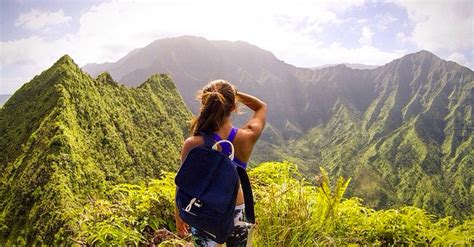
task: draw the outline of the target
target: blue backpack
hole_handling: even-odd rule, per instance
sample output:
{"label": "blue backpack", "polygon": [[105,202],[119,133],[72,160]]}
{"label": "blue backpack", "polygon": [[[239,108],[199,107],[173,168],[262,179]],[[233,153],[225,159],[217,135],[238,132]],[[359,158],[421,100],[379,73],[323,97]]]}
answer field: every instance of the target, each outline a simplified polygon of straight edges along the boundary
{"label": "blue backpack", "polygon": [[[253,199],[252,193],[248,176],[244,168],[237,165],[233,162],[233,145],[225,139],[214,144],[214,138],[209,133],[199,133],[204,137],[205,144],[190,150],[175,178],[175,182],[178,187],[176,198],[176,203],[179,210],[180,217],[188,224],[202,231],[207,234],[209,238],[220,244],[224,243],[234,230],[234,211],[236,204],[236,197],[239,187],[239,180],[244,193],[245,207],[245,214],[247,222],[251,223],[255,223]],[[232,153],[230,157],[216,150],[216,146],[222,142],[227,142],[231,144],[232,148]]]}

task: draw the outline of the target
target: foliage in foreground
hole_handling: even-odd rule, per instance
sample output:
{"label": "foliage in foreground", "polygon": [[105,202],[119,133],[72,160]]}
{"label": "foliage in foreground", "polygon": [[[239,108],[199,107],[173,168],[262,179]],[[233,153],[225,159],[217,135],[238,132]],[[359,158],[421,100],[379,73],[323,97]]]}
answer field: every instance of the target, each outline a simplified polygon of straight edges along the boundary
{"label": "foliage in foreground", "polygon": [[153,180],[147,185],[142,186],[129,184],[119,184],[109,191],[107,199],[92,200],[77,214],[79,219],[79,234],[75,242],[99,245],[136,245],[147,241],[146,237],[143,233],[149,226],[153,229],[164,228],[174,228],[174,208],[173,204],[175,188],[174,185],[174,173],[165,173],[162,179],[157,180]]}
{"label": "foliage in foreground", "polygon": [[[439,244],[448,245],[453,244],[469,245],[474,243],[474,220],[470,219],[461,223],[450,217],[439,219],[416,207],[404,207],[400,209],[381,210],[377,211],[363,206],[359,198],[342,198],[349,181],[339,178],[335,184],[331,184],[325,171],[321,169],[321,175],[314,181],[308,181],[303,178],[294,165],[287,163],[265,163],[249,172],[253,184],[256,201],[257,226],[255,228],[253,241],[255,246],[304,246],[354,244],[375,244],[379,245],[396,244],[424,245],[429,244]],[[174,173],[167,173],[159,180],[154,180],[143,186],[124,184],[118,185],[111,190],[107,199],[91,200],[79,214],[80,230],[75,242],[99,245],[120,245],[145,243],[150,240],[143,233],[149,225],[152,229],[165,228],[174,230],[173,206],[174,190]],[[187,241],[175,239],[170,242],[163,242],[162,245],[185,245]]]}
{"label": "foliage in foreground", "polygon": [[344,199],[343,195],[349,182],[340,177],[336,183],[331,186],[327,173],[321,168],[321,174],[315,181],[316,186],[304,180],[293,165],[286,163],[266,163],[250,171],[255,189],[257,204],[258,227],[254,237],[255,246],[301,246],[355,244],[376,244],[380,245],[395,244],[469,244],[474,242],[474,221],[470,219],[461,224],[452,218],[436,219],[421,209],[408,206],[400,209],[376,210],[363,206],[360,199],[356,198]]}

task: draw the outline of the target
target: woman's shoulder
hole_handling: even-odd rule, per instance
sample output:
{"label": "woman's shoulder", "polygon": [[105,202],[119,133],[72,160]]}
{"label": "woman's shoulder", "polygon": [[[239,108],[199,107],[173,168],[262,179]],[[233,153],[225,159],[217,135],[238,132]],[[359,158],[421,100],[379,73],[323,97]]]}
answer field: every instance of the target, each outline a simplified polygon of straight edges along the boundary
{"label": "woman's shoulder", "polygon": [[244,140],[248,142],[252,142],[252,143],[256,142],[260,135],[260,132],[256,132],[256,131],[246,126],[239,128],[236,137],[239,137],[240,140]]}
{"label": "woman's shoulder", "polygon": [[184,142],[183,146],[188,149],[188,150],[201,145],[204,144],[204,140],[203,137],[198,135],[199,136],[192,136],[187,138]]}

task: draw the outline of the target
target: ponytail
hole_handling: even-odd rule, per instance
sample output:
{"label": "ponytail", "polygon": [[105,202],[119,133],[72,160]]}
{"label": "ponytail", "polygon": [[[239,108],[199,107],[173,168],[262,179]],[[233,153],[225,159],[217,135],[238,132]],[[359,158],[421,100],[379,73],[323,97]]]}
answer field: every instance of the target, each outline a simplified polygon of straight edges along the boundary
{"label": "ponytail", "polygon": [[218,130],[222,126],[227,116],[228,118],[235,107],[235,89],[231,84],[223,80],[210,82],[202,91],[199,91],[198,98],[201,102],[201,108],[198,116],[191,121],[191,131],[193,135],[197,135],[201,132],[213,132]]}

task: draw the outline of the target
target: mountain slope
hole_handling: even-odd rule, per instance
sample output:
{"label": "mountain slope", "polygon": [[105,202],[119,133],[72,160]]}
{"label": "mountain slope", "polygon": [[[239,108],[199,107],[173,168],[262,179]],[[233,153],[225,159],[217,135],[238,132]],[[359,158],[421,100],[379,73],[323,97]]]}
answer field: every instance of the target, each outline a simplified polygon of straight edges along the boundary
{"label": "mountain slope", "polygon": [[473,170],[474,154],[472,110],[473,104],[473,71],[453,63],[441,60],[429,52],[422,51],[391,62],[382,68],[373,70],[374,96],[369,105],[360,108],[344,105],[342,100],[335,104],[329,121],[314,128],[304,137],[296,141],[290,152],[313,161],[312,165],[329,167],[333,174],[354,177],[350,190],[353,195],[363,198],[373,207],[391,207],[403,205],[413,205],[427,209],[433,213],[459,216],[468,215],[472,212],[473,197],[474,193],[472,183],[474,176]]}
{"label": "mountain slope", "polygon": [[110,186],[119,183],[143,183],[149,178],[160,176],[162,170],[175,170],[179,163],[180,144],[187,134],[186,122],[191,116],[169,76],[163,75],[154,75],[137,88],[129,89],[119,85],[106,73],[94,79],[82,72],[68,56],[64,56],[49,69],[35,77],[16,92],[0,110],[0,169],[1,173],[0,194],[1,201],[0,240],[4,243],[25,245],[40,244],[57,244],[71,241],[78,227],[77,214],[81,214],[82,206],[89,200],[100,199]]}

